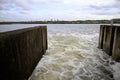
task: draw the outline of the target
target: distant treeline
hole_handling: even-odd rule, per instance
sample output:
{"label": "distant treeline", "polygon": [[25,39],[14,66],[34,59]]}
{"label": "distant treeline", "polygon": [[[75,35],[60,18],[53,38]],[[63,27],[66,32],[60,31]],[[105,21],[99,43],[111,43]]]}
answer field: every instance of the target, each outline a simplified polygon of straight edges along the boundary
{"label": "distant treeline", "polygon": [[[0,22],[0,24],[110,24],[111,22],[111,20],[84,20],[70,21],[54,21],[50,20],[52,21],[27,21],[13,22]],[[113,22],[119,24],[120,24],[120,22]]]}

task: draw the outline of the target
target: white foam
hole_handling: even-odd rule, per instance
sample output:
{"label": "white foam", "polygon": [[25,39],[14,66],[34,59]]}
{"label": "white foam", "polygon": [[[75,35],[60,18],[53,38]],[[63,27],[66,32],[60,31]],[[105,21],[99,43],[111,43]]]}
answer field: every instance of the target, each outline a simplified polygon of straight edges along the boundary
{"label": "white foam", "polygon": [[[45,79],[54,80],[86,80],[91,79],[96,80],[94,79],[100,80],[98,79],[108,80],[112,80],[111,76],[112,74],[111,67],[110,69],[109,63],[107,63],[109,56],[103,55],[103,51],[100,50],[96,48],[98,43],[98,34],[91,35],[75,34],[49,34],[48,41],[49,46],[47,51],[45,55],[44,55],[42,59],[39,63],[37,67],[34,71],[31,77],[31,80],[47,80]],[[51,78],[52,77],[54,78]]]}
{"label": "white foam", "polygon": [[113,68],[114,72],[113,72],[115,80],[120,80],[120,63],[117,62],[113,65],[110,66]]}
{"label": "white foam", "polygon": [[[115,79],[118,80],[119,78],[120,69],[119,63],[117,63],[110,58],[106,53],[96,47],[98,47],[98,41],[99,33],[98,35],[99,29],[99,25],[84,25],[84,26],[79,24],[77,25],[73,24],[75,25],[48,25],[48,49],[46,53],[41,60],[30,78],[30,80],[113,80],[112,75],[113,74]],[[116,63],[115,65],[111,65],[112,62]]]}

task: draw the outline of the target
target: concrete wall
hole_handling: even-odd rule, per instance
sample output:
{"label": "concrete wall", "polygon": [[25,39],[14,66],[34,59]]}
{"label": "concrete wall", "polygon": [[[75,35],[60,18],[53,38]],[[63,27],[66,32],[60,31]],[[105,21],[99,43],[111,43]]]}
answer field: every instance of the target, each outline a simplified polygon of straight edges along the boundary
{"label": "concrete wall", "polygon": [[111,56],[112,54],[113,40],[114,40],[113,35],[114,37],[114,27],[112,26],[106,26],[108,25],[104,26],[104,30],[103,43],[103,49],[107,54]]}
{"label": "concrete wall", "polygon": [[47,48],[47,27],[43,27],[37,26],[39,27],[28,28],[20,30],[18,30],[7,32],[0,33],[0,79],[3,80],[27,80],[28,78],[31,74],[37,64],[42,57],[42,56],[45,52]]}
{"label": "concrete wall", "polygon": [[112,53],[113,59],[117,60],[115,61],[120,61],[120,27],[116,27],[115,30],[114,42],[113,47],[113,52],[112,50],[113,55]]}
{"label": "concrete wall", "polygon": [[43,40],[43,44],[44,52],[46,52],[47,47],[48,49],[47,38],[47,26],[42,26],[41,29],[42,27],[42,32]]}
{"label": "concrete wall", "polygon": [[104,25],[101,25],[100,28],[99,39],[98,48],[103,49],[103,43],[104,31]]}
{"label": "concrete wall", "polygon": [[120,40],[119,29],[120,27],[118,26],[105,25],[101,25],[100,28],[99,43],[98,48],[103,49],[103,51],[104,51],[109,55],[113,57],[113,59],[116,59],[114,60],[119,61],[120,59],[120,50],[119,46],[120,48],[120,43],[119,38]]}

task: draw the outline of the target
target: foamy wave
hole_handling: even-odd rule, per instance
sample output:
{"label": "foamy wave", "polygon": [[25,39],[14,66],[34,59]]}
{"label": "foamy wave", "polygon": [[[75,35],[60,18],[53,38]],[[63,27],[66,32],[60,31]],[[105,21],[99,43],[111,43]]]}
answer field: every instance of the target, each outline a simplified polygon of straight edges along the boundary
{"label": "foamy wave", "polygon": [[49,34],[48,37],[48,45],[49,45],[48,49],[46,53],[43,57],[34,71],[30,79],[31,80],[113,80],[112,75],[112,69],[110,68],[109,59],[108,61],[109,56],[105,55],[102,50],[97,49],[98,39],[98,34],[91,35],[75,34]]}

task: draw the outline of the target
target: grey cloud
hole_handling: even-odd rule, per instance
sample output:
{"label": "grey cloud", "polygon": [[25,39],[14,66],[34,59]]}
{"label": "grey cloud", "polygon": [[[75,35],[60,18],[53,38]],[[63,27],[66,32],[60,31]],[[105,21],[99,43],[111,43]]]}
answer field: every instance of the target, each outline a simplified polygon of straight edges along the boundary
{"label": "grey cloud", "polygon": [[107,6],[102,6],[90,5],[89,7],[93,9],[100,10],[100,9],[104,9],[105,10],[111,8]]}
{"label": "grey cloud", "polygon": [[115,0],[116,2],[115,1],[115,6],[119,8],[120,10],[120,0]]}
{"label": "grey cloud", "polygon": [[13,1],[11,0],[0,0],[0,3],[4,3],[3,4],[5,3],[9,3]]}
{"label": "grey cloud", "polygon": [[120,12],[97,12],[93,14],[100,15],[116,15],[120,14]]}
{"label": "grey cloud", "polygon": [[42,0],[14,0],[14,4],[15,3],[17,7],[18,5],[21,9],[26,10],[31,10],[33,7],[33,5],[42,5],[40,4],[45,5],[46,5],[50,6],[51,4],[50,3],[54,4],[55,3],[60,3],[62,1],[58,0],[59,1],[55,0],[47,0],[49,1],[45,0],[40,1]]}
{"label": "grey cloud", "polygon": [[0,0],[0,10],[9,10],[11,7],[12,6],[8,4],[11,4],[11,0]]}
{"label": "grey cloud", "polygon": [[24,15],[29,14],[29,12],[24,10],[19,12],[21,14],[26,14]]}
{"label": "grey cloud", "polygon": [[120,6],[117,4],[114,5],[102,6],[91,5],[88,7],[95,9],[104,10],[108,10],[112,8],[116,9],[120,9]]}
{"label": "grey cloud", "polygon": [[114,0],[116,1],[112,4],[106,5],[97,6],[99,5],[89,5],[89,8],[95,12],[92,12],[92,14],[103,15],[113,15],[120,14],[120,0]]}
{"label": "grey cloud", "polygon": [[[31,10],[34,4],[35,5],[40,5],[40,4],[44,5],[44,4],[49,6],[55,4],[59,4],[63,2],[59,0],[0,0],[0,4],[2,4],[4,7],[0,9],[5,9],[5,5],[6,6],[5,4],[12,4],[16,5],[16,7],[18,7],[22,10]],[[0,5],[0,6],[1,6],[2,5]],[[9,9],[10,9],[10,8],[9,7]]]}
{"label": "grey cloud", "polygon": [[29,4],[29,0],[15,0],[14,2],[16,5],[17,6],[24,10],[30,10],[30,8],[32,5],[33,4]]}
{"label": "grey cloud", "polygon": [[108,10],[112,8],[116,9],[120,9],[120,0],[115,0],[113,4],[105,5],[97,6],[99,5],[89,5],[89,7],[95,9],[99,9]]}
{"label": "grey cloud", "polygon": [[[0,10],[7,10],[5,9],[10,10],[11,8],[18,7],[19,7],[20,10],[20,8],[24,10],[29,10],[30,8],[30,6],[33,6],[29,4],[29,0],[0,0]],[[12,7],[14,3],[14,5],[16,6]]]}
{"label": "grey cloud", "polygon": [[14,6],[13,4],[1,4],[0,2],[0,10],[9,10],[15,7]]}
{"label": "grey cloud", "polygon": [[0,10],[3,10],[5,8],[2,6],[0,6]]}
{"label": "grey cloud", "polygon": [[114,9],[116,10],[112,9],[104,10],[98,10],[100,9],[92,11],[91,10],[91,14],[100,15],[119,15],[120,13],[119,9]]}

